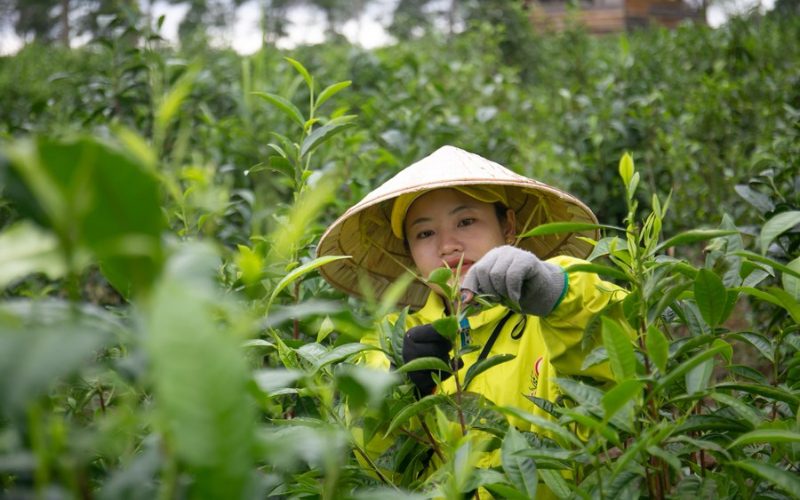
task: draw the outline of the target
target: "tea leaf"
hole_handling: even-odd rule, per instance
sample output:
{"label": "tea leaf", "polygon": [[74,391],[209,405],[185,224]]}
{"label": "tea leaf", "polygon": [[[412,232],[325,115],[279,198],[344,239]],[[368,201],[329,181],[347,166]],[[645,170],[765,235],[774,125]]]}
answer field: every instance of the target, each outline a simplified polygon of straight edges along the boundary
{"label": "tea leaf", "polygon": [[572,493],[567,482],[562,475],[557,470],[547,469],[540,469],[538,473],[550,490],[560,499],[567,499]]}
{"label": "tea leaf", "polygon": [[661,374],[666,373],[666,369],[669,356],[669,344],[667,339],[661,331],[656,327],[652,325],[648,329],[645,343],[648,355],[650,359],[656,366]]}
{"label": "tea leaf", "polygon": [[324,354],[319,358],[317,366],[321,368],[329,364],[343,360],[353,355],[366,350],[375,350],[377,347],[366,344],[355,342],[341,345]]}
{"label": "tea leaf", "polygon": [[314,105],[316,110],[318,108],[325,102],[334,95],[344,89],[350,86],[352,82],[348,80],[349,81],[344,81],[333,84],[325,88],[318,96]]}
{"label": "tea leaf", "polygon": [[300,156],[305,157],[315,149],[332,138],[334,136],[346,130],[355,126],[354,120],[356,119],[356,115],[346,115],[330,121],[325,125],[314,130],[303,142],[300,151]]}
{"label": "tea leaf", "polygon": [[447,373],[452,373],[453,369],[441,359],[436,357],[421,357],[410,361],[397,368],[396,372],[404,373],[423,370],[436,370]]}
{"label": "tea leaf", "polygon": [[625,186],[629,186],[634,173],[634,164],[632,156],[628,152],[624,153],[619,162],[619,166],[618,168],[620,176],[622,179]]}
{"label": "tea leaf", "polygon": [[[785,290],[788,294],[792,296],[795,300],[800,301],[800,279],[789,274],[785,273],[782,276],[782,283]],[[800,257],[799,257],[788,263],[786,267],[800,273]]]}
{"label": "tea leaf", "polygon": [[740,436],[727,446],[728,449],[755,443],[763,443],[767,442],[774,443],[800,443],[800,433],[793,431],[781,429],[757,429]]}
{"label": "tea leaf", "polygon": [[732,408],[754,428],[760,425],[764,418],[754,408],[737,398],[722,392],[712,392],[709,396],[717,401]]}
{"label": "tea leaf", "polygon": [[313,91],[314,86],[312,77],[306,68],[298,61],[292,58],[288,57],[283,58],[290,63],[304,79],[310,91],[314,92]]}
{"label": "tea leaf", "polygon": [[753,261],[768,265],[774,269],[782,272],[796,278],[800,278],[800,271],[787,266],[770,258],[761,255],[746,251],[737,251],[733,255],[741,256]]}
{"label": "tea leaf", "polygon": [[459,331],[459,324],[457,318],[453,316],[449,316],[435,320],[432,324],[433,328],[441,335],[453,343]]}
{"label": "tea leaf", "polygon": [[754,332],[742,332],[738,333],[729,334],[728,337],[729,337],[744,341],[756,348],[765,358],[774,363],[774,347],[769,339],[762,335]]}
{"label": "tea leaf", "polygon": [[465,388],[480,374],[493,367],[511,360],[515,358],[516,356],[512,354],[500,354],[481,360],[469,367],[465,376],[463,386]]}
{"label": "tea leaf", "polygon": [[443,394],[435,394],[427,396],[412,404],[407,406],[394,417],[389,426],[384,436],[386,437],[412,418],[421,414],[440,404],[448,403],[450,396]]}
{"label": "tea leaf", "polygon": [[716,385],[717,390],[737,390],[761,396],[771,400],[777,400],[782,401],[794,407],[800,406],[800,397],[779,387],[775,387],[767,385],[725,382],[721,382]]}
{"label": "tea leaf", "polygon": [[305,376],[304,372],[300,370],[278,368],[276,369],[262,369],[255,372],[253,376],[256,383],[260,389],[269,395],[274,395],[278,392],[290,387]]}
{"label": "tea leaf", "polygon": [[322,266],[339,260],[352,258],[349,256],[322,256],[324,257],[319,257],[303,265],[294,269],[280,280],[271,294],[266,309],[268,312],[272,303],[277,295],[290,284],[301,277],[313,271]]}
{"label": "tea leaf", "polygon": [[720,278],[713,272],[706,269],[700,269],[696,277],[694,286],[695,300],[702,315],[707,324],[712,328],[716,327],[725,319],[723,315],[726,309],[726,290]]}
{"label": "tea leaf", "polygon": [[554,222],[539,225],[533,229],[518,236],[519,238],[523,238],[556,234],[585,232],[591,230],[608,229],[620,231],[624,231],[624,229],[616,226],[588,223],[564,222]]}
{"label": "tea leaf", "polygon": [[275,94],[263,92],[253,92],[253,94],[274,105],[287,116],[302,127],[305,123],[305,119],[299,109],[292,103],[283,97]]}
{"label": "tea leaf", "polygon": [[395,373],[382,370],[377,370],[362,366],[350,365],[340,365],[336,372],[336,383],[339,390],[349,398],[349,402],[352,408],[359,408],[366,404],[370,406],[377,406],[386,398],[392,387],[399,382],[399,378]]}
{"label": "tea leaf", "polygon": [[535,498],[538,480],[536,464],[532,459],[517,455],[516,453],[528,448],[528,444],[524,437],[513,426],[509,426],[507,433],[503,440],[501,449],[502,465],[504,472],[516,489],[523,493],[528,498]]}
{"label": "tea leaf", "polygon": [[147,324],[147,347],[152,365],[156,404],[160,417],[160,429],[170,438],[176,457],[189,467],[193,480],[190,496],[206,497],[243,496],[249,482],[253,457],[251,453],[255,432],[254,406],[248,395],[249,374],[237,340],[220,323],[214,312],[215,300],[202,284],[214,272],[214,259],[202,252],[181,253],[183,261],[177,266],[174,257],[168,268],[168,274],[157,286]]}
{"label": "tea leaf", "polygon": [[582,443],[575,435],[562,425],[552,420],[546,419],[541,417],[514,407],[497,407],[498,411],[529,423],[541,429],[562,440],[560,444],[565,445],[569,443],[577,447],[582,446]]}
{"label": "tea leaf", "polygon": [[[632,403],[637,396],[640,395],[644,384],[639,380],[629,379],[621,382],[607,392],[602,398],[602,404],[604,411],[604,418],[607,422],[623,407]],[[632,423],[630,420],[628,427],[631,427]],[[631,419],[632,415],[625,418]]]}
{"label": "tea leaf", "polygon": [[688,395],[692,395],[707,389],[714,367],[714,363],[712,359],[708,359],[694,367],[685,374],[685,382],[686,392]]}
{"label": "tea leaf", "polygon": [[654,248],[654,253],[662,252],[667,249],[676,246],[691,244],[719,237],[737,234],[739,231],[731,230],[699,229],[687,231],[679,234],[663,242]]}
{"label": "tea leaf", "polygon": [[66,261],[59,251],[58,239],[50,232],[46,231],[27,221],[21,221],[0,232],[0,290],[15,281],[33,273],[42,273],[52,279],[56,279],[63,276],[66,271]]}
{"label": "tea leaf", "polygon": [[800,478],[795,474],[768,463],[749,459],[740,461],[730,462],[729,465],[742,469],[757,475],[771,484],[773,484],[793,496],[800,490]]}
{"label": "tea leaf", "polygon": [[653,389],[658,392],[666,388],[690,370],[707,360],[718,354],[722,354],[729,361],[733,353],[730,345],[722,340],[716,338],[710,348],[697,354],[688,360],[682,363],[657,381],[656,387]]}
{"label": "tea leaf", "polygon": [[604,316],[602,319],[603,326],[602,331],[603,344],[606,349],[613,374],[614,373],[616,380],[620,382],[634,377],[636,373],[636,360],[630,338],[626,335],[624,331],[615,320]]}
{"label": "tea leaf", "polygon": [[766,222],[762,228],[759,240],[762,254],[766,254],[769,247],[774,240],[783,233],[791,229],[800,223],[800,211],[783,212],[773,217]]}

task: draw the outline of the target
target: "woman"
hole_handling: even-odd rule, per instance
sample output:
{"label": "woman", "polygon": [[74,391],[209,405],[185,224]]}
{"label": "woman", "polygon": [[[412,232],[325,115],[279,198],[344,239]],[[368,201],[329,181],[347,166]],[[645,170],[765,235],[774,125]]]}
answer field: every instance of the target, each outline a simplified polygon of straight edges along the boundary
{"label": "woman", "polygon": [[[458,286],[467,302],[477,293],[497,305],[467,314],[461,325],[463,342],[480,347],[464,355],[458,375],[462,382],[468,369],[482,358],[511,353],[515,357],[474,377],[466,390],[479,393],[499,406],[515,407],[544,418],[553,417],[534,401],[555,403],[561,393],[555,377],[584,376],[600,384],[614,379],[606,362],[583,368],[585,357],[600,344],[600,336],[587,333],[587,326],[601,311],[621,318],[617,305],[625,291],[591,273],[567,271],[590,253],[592,246],[585,238],[598,238],[595,231],[526,238],[520,236],[539,225],[551,222],[597,223],[593,212],[576,198],[556,188],[519,175],[492,161],[447,145],[395,175],[342,215],[322,236],[317,255],[351,255],[352,259],[339,260],[322,268],[322,275],[333,285],[357,297],[363,293],[360,283],[379,297],[406,272],[423,279],[442,266],[458,272]],[[432,323],[452,313],[451,302],[442,289],[419,278],[410,285],[399,301],[414,310],[405,317],[402,358],[405,363],[421,357],[436,357],[450,363],[454,355],[452,343],[433,328]],[[420,397],[438,390],[453,394],[457,388],[455,377],[426,370],[409,373]],[[390,370],[390,359],[381,351],[370,351],[367,363]],[[509,419],[518,429],[547,433],[520,419]],[[365,338],[365,342],[377,344],[376,338]]]}

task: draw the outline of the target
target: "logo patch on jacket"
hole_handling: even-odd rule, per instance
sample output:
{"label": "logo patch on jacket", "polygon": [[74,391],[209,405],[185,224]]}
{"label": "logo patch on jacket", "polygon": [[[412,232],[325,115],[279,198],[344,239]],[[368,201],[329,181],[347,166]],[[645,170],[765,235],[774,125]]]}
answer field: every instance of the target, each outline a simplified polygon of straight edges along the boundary
{"label": "logo patch on jacket", "polygon": [[531,374],[531,380],[530,395],[535,395],[535,392],[538,386],[538,382],[540,371],[541,365],[543,361],[543,357],[541,355],[535,362],[532,369]]}

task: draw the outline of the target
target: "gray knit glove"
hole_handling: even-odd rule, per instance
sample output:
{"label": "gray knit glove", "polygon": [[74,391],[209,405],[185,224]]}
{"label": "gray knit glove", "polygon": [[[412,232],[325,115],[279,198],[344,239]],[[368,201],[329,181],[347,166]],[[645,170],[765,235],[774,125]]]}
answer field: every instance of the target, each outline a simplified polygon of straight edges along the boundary
{"label": "gray knit glove", "polygon": [[506,246],[495,247],[486,254],[469,269],[462,283],[462,288],[478,294],[488,294],[510,301],[513,307],[526,314],[545,316],[553,310],[562,296],[566,283],[565,273],[559,266],[542,261],[533,254],[513,246]]}

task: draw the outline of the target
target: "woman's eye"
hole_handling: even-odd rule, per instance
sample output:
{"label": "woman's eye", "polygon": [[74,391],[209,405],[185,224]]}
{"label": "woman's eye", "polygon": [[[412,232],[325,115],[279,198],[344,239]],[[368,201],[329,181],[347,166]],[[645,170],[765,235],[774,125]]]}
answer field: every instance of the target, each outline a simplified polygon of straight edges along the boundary
{"label": "woman's eye", "polygon": [[459,227],[467,226],[472,225],[475,221],[477,219],[473,218],[464,218],[466,219],[462,219],[459,223]]}
{"label": "woman's eye", "polygon": [[418,232],[416,238],[419,239],[424,239],[429,237],[433,235],[433,231],[429,230],[426,230]]}

